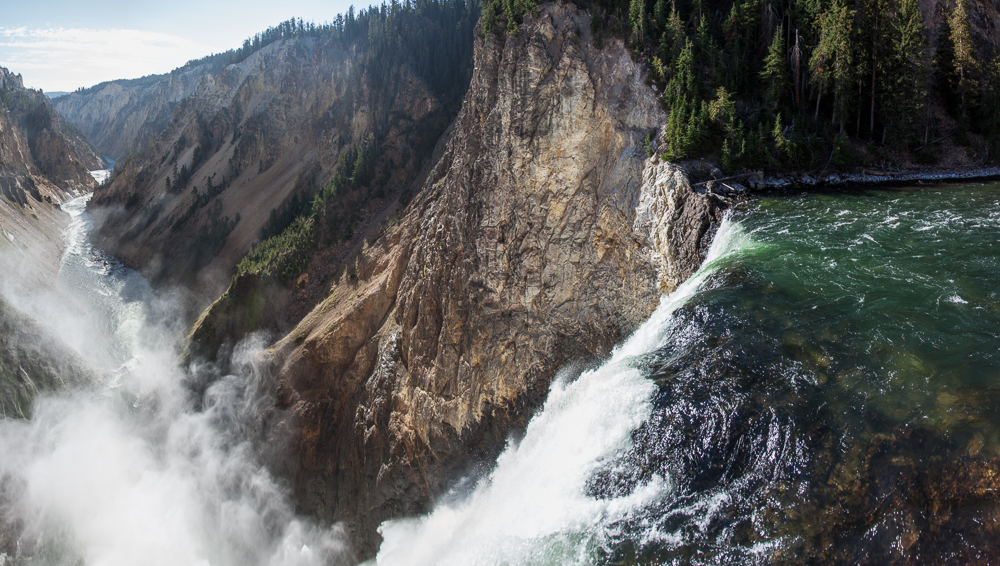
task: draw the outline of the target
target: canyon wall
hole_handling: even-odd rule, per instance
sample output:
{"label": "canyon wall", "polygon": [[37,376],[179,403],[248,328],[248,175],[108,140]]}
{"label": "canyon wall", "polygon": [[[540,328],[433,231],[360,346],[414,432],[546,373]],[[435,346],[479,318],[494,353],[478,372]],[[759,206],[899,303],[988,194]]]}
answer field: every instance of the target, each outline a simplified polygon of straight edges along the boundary
{"label": "canyon wall", "polygon": [[98,220],[94,242],[143,274],[156,286],[179,285],[191,293],[192,302],[199,311],[225,291],[234,267],[257,240],[271,216],[297,198],[306,204],[332,176],[340,158],[366,142],[377,145],[377,177],[358,195],[338,195],[358,208],[375,209],[394,199],[414,175],[453,116],[458,100],[448,102],[405,64],[397,64],[380,74],[380,85],[373,87],[371,74],[340,41],[303,37],[274,42],[216,75],[203,76],[196,94],[180,101],[167,128],[122,164],[109,187],[97,191],[91,206]]}
{"label": "canyon wall", "polygon": [[[110,155],[134,154],[95,199],[96,243],[162,286],[178,284],[191,291],[199,308],[225,291],[234,269],[258,238],[270,214],[299,194],[314,194],[333,176],[339,159],[377,130],[381,196],[364,201],[363,222],[344,243],[313,250],[284,287],[280,299],[259,292],[254,275],[240,276],[195,325],[192,351],[209,355],[253,330],[269,330],[279,340],[269,352],[277,404],[265,425],[276,446],[275,470],[290,478],[300,509],[329,522],[345,521],[362,556],[374,554],[380,521],[422,512],[457,479],[489,466],[508,438],[526,424],[561,368],[572,372],[605,355],[700,265],[728,198],[695,181],[721,176],[706,163],[670,164],[657,159],[665,116],[660,96],[647,83],[646,71],[620,39],[595,47],[588,14],[567,3],[544,3],[512,34],[477,33],[472,81],[463,101],[449,101],[406,65],[394,65],[377,84],[342,43],[307,37],[279,41],[216,74],[189,68],[141,90],[111,83],[89,94],[56,101]],[[981,55],[996,43],[996,1],[971,1],[969,10]],[[948,4],[943,0],[922,1],[932,41]]]}
{"label": "canyon wall", "polygon": [[[21,76],[0,67],[0,290],[4,295],[33,293],[54,287],[65,244],[61,233],[68,223],[68,216],[58,208],[61,202],[93,190],[95,183],[88,170],[102,167],[102,159],[84,137],[55,110],[47,97],[40,92],[24,88]],[[89,375],[75,356],[47,331],[5,299],[0,296],[0,417],[25,417],[30,414],[32,398],[40,392],[87,380]]]}
{"label": "canyon wall", "polygon": [[88,89],[63,95],[53,100],[54,107],[64,116],[76,125],[103,154],[117,160],[141,148],[143,142],[153,139],[170,124],[176,106],[183,100],[196,94],[203,85],[210,88],[212,74],[206,64],[178,69],[165,75],[104,83]]}
{"label": "canyon wall", "polygon": [[283,428],[293,432],[291,475],[302,508],[326,520],[347,520],[361,554],[370,555],[377,546],[376,526],[384,519],[419,513],[461,473],[491,461],[510,433],[522,427],[543,398],[558,370],[605,355],[653,311],[662,293],[672,290],[699,266],[722,201],[691,189],[688,172],[646,154],[644,139],[657,136],[665,118],[658,95],[645,83],[645,73],[618,39],[597,50],[590,36],[589,15],[569,4],[546,4],[513,35],[478,37],[475,52],[475,74],[460,112],[418,194],[399,220],[356,256],[352,277],[345,274],[331,285],[327,296],[273,350]]}
{"label": "canyon wall", "polygon": [[103,160],[80,132],[54,109],[51,101],[41,92],[25,88],[21,77],[0,66],[0,187],[9,198],[21,200],[15,193],[36,192],[34,186],[41,183],[54,185],[59,191],[90,190],[94,183],[88,171],[102,168]]}
{"label": "canyon wall", "polygon": [[64,245],[60,231],[69,219],[58,209],[58,205],[68,199],[93,190],[96,184],[89,171],[101,168],[104,163],[96,151],[77,130],[56,112],[48,98],[40,92],[24,88],[21,76],[0,67],[0,230],[0,264],[4,269],[0,277],[17,274],[28,285],[51,285],[54,281]]}

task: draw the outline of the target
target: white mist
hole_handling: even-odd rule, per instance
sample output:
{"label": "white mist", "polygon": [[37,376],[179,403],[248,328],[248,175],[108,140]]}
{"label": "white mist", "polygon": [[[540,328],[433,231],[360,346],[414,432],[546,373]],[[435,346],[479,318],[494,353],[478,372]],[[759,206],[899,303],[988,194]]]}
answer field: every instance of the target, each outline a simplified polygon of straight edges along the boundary
{"label": "white mist", "polygon": [[7,522],[0,527],[19,536],[15,555],[0,555],[0,563],[79,564],[102,566],[165,565],[321,565],[350,563],[351,557],[341,528],[321,529],[295,516],[286,490],[256,458],[244,430],[255,421],[254,407],[265,377],[259,374],[254,359],[263,343],[249,339],[234,352],[234,375],[218,377],[205,394],[201,410],[194,409],[178,354],[176,318],[170,302],[155,298],[141,277],[94,253],[87,240],[90,224],[84,196],[63,207],[73,215],[58,286],[63,293],[52,295],[5,285],[5,295],[14,304],[44,324],[93,367],[100,380],[90,386],[43,396],[36,401],[31,421],[0,420],[0,517]]}

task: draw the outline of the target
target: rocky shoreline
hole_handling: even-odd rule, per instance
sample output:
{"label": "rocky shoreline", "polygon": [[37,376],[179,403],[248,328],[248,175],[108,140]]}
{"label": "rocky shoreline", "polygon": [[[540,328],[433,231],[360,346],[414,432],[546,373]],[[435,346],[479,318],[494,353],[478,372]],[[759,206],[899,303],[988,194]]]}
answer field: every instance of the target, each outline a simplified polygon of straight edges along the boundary
{"label": "rocky shoreline", "polygon": [[905,184],[939,183],[984,180],[1000,178],[1000,166],[963,169],[953,169],[889,172],[866,169],[850,172],[765,174],[761,171],[750,172],[693,183],[691,188],[724,196],[742,195],[773,191],[789,191],[819,188],[834,188],[890,186]]}

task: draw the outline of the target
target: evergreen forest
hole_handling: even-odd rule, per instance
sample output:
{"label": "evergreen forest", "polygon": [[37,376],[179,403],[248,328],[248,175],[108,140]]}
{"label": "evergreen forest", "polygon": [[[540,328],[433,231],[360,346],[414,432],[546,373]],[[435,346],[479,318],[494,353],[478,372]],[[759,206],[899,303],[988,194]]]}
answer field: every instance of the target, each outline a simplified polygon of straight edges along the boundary
{"label": "evergreen forest", "polygon": [[[966,0],[953,0],[934,37],[928,33],[918,0],[582,0],[593,16],[591,27],[598,45],[608,36],[622,37],[646,63],[668,113],[665,160],[713,157],[726,169],[805,169],[860,165],[859,146],[875,157],[889,150],[907,150],[918,163],[935,163],[934,142],[949,136],[959,145],[971,145],[970,133],[981,136],[988,146],[990,161],[1000,157],[1000,58],[995,51],[986,56],[974,44]],[[483,27],[494,33],[515,33],[519,22],[534,9],[533,0],[492,0],[483,7]],[[949,119],[941,121],[933,109],[944,108]]]}
{"label": "evergreen forest", "polygon": [[[390,3],[378,5],[356,12],[352,5],[345,14],[339,14],[330,22],[322,24],[295,19],[290,19],[244,40],[241,47],[187,62],[172,73],[183,73],[202,66],[215,75],[228,65],[240,63],[258,51],[278,41],[306,37],[333,42],[346,50],[354,49],[359,56],[359,62],[366,71],[382,75],[395,64],[407,65],[447,99],[453,100],[462,96],[471,76],[472,32],[480,13],[478,0],[420,0],[402,3],[394,0]],[[151,86],[168,75],[150,75],[138,79],[111,81],[125,85]],[[101,90],[111,82],[104,82],[88,88],[77,89],[77,93],[88,94]]]}
{"label": "evergreen forest", "polygon": [[[289,21],[245,41],[241,48],[193,64],[213,64],[217,61],[238,62],[273,42],[299,35],[315,36],[341,45],[343,49],[354,51],[357,63],[355,81],[364,77],[373,92],[378,92],[395,66],[406,66],[429,85],[432,91],[453,112],[458,110],[472,75],[473,31],[479,19],[480,5],[477,0],[419,0],[414,2],[383,4],[355,13],[353,6],[330,23],[319,26],[299,21]],[[329,179],[307,183],[278,209],[273,210],[259,234],[260,241],[239,264],[237,275],[247,274],[286,281],[303,269],[314,251],[352,238],[354,227],[361,217],[361,212],[370,200],[385,198],[385,172],[376,168],[386,124],[376,124],[376,129],[357,143],[343,149]],[[411,196],[407,189],[400,198],[405,204]],[[429,145],[421,150],[429,153],[434,148]]]}

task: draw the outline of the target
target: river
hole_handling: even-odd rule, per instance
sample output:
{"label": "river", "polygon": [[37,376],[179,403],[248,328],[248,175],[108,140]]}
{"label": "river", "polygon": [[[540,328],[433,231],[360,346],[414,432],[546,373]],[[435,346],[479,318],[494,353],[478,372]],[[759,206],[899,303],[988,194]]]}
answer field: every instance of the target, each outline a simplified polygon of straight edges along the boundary
{"label": "river", "polygon": [[[988,563],[1000,554],[1000,304],[1000,184],[846,191],[754,200],[729,212],[700,271],[661,303],[654,315],[597,368],[562,371],[522,436],[513,438],[486,476],[464,478],[423,517],[401,518],[382,524],[383,543],[373,563],[381,565],[743,564],[822,563]],[[210,366],[183,366],[179,354],[181,327],[169,298],[156,296],[138,275],[90,247],[84,197],[63,206],[73,218],[58,283],[63,295],[15,301],[97,368],[94,385],[39,398],[31,421],[0,420],[0,512],[18,537],[16,554],[0,555],[0,564],[347,564],[353,561],[340,528],[321,528],[295,515],[282,483],[274,479],[252,449],[264,377],[253,361],[263,342],[252,337],[238,347],[232,375],[220,375]],[[192,395],[191,379],[211,384],[202,399]]]}

